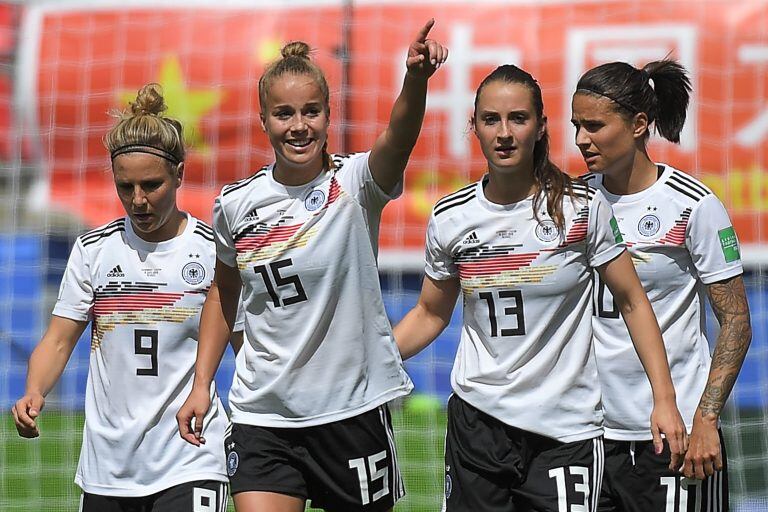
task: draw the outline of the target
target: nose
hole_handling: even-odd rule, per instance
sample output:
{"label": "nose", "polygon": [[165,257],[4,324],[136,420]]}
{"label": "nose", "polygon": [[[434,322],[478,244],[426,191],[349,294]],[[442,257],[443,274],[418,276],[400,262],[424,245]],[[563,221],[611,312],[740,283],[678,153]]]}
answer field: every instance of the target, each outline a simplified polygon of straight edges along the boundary
{"label": "nose", "polygon": [[497,136],[500,139],[509,139],[511,136],[511,131],[509,125],[506,121],[500,121]]}
{"label": "nose", "polygon": [[576,127],[575,143],[579,148],[586,149],[591,145],[591,141],[587,135],[586,130],[580,129],[580,127]]}
{"label": "nose", "polygon": [[144,206],[147,202],[147,198],[145,193],[141,186],[136,185],[134,188],[132,199],[132,204],[135,206],[140,207]]}
{"label": "nose", "polygon": [[306,121],[304,117],[301,113],[297,113],[294,117],[291,126],[291,131],[296,132],[302,132],[307,130],[307,125]]}

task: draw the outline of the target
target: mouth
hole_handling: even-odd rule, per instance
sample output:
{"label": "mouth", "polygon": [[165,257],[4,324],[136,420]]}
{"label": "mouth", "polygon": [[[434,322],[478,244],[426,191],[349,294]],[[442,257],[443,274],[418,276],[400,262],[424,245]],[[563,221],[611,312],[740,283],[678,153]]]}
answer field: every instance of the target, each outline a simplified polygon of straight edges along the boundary
{"label": "mouth", "polygon": [[517,150],[516,146],[508,145],[504,145],[502,146],[498,146],[494,148],[494,151],[498,153],[507,155]]}
{"label": "mouth", "polygon": [[132,216],[134,220],[138,223],[143,224],[149,223],[152,219],[153,215],[149,213],[133,213]]}
{"label": "mouth", "polygon": [[306,139],[296,139],[286,140],[286,144],[294,148],[299,149],[305,148],[311,144],[315,140],[311,138]]}
{"label": "mouth", "polygon": [[582,155],[584,160],[587,164],[595,162],[599,156],[599,154],[597,153],[587,152],[583,152]]}

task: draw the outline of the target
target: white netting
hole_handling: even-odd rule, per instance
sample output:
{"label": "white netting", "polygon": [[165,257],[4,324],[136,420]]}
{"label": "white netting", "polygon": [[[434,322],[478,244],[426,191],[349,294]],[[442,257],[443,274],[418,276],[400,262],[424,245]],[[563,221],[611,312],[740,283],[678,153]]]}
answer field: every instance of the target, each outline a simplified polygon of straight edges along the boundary
{"label": "white netting", "polygon": [[[155,0],[91,1],[57,0],[0,5],[0,403],[5,410],[23,393],[26,359],[44,331],[72,240],[81,230],[122,215],[111,182],[108,157],[99,140],[112,121],[106,111],[119,106],[147,81],[161,82],[172,114],[184,122],[191,148],[181,202],[184,208],[207,220],[215,193],[222,184],[244,177],[271,159],[271,150],[259,127],[257,82],[263,68],[287,40],[302,39],[311,44],[332,88],[331,152],[367,150],[383,127],[404,73],[404,50],[421,25],[433,15],[438,20],[433,34],[451,49],[450,61],[431,81],[428,114],[408,171],[405,196],[387,208],[381,232],[381,261],[386,304],[393,323],[414,303],[419,289],[423,233],[429,208],[437,198],[482,175],[484,162],[467,128],[476,84],[498,63],[518,63],[542,82],[555,162],[577,174],[582,168],[569,127],[570,95],[579,73],[600,62],[619,59],[640,63],[672,53],[692,71],[695,93],[682,146],[652,142],[651,155],[697,175],[717,192],[733,216],[748,259],[754,340],[745,368],[723,419],[728,438],[732,502],[737,511],[768,509],[768,433],[768,309],[763,262],[766,238],[763,228],[768,210],[768,180],[763,178],[768,134],[768,8],[764,2],[626,0],[622,1],[412,1],[382,0],[299,2],[229,0],[220,2]],[[88,344],[80,343],[42,417],[43,438],[32,442],[18,439],[7,414],[0,430],[0,510],[73,510],[80,493],[72,481],[79,451]],[[444,405],[460,319],[458,310],[450,326],[435,344],[408,364],[419,394],[394,412],[408,495],[398,510],[438,510],[442,497]],[[218,382],[226,390],[233,360],[227,355]]]}

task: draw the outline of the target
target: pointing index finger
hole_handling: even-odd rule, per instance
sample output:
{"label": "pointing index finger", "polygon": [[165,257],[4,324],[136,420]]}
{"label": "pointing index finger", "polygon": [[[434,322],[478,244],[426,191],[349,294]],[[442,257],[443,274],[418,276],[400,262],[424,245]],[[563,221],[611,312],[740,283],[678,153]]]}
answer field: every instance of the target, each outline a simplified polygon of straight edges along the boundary
{"label": "pointing index finger", "polygon": [[418,35],[416,41],[421,43],[425,42],[428,35],[435,22],[434,18],[431,18],[420,30]]}

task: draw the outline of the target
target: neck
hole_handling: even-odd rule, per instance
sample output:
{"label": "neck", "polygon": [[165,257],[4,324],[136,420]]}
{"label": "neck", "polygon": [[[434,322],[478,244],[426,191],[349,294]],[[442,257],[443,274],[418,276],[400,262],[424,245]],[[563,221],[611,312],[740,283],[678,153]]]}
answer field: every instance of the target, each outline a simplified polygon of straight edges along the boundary
{"label": "neck", "polygon": [[656,164],[650,159],[645,151],[635,151],[631,161],[627,163],[625,168],[612,172],[604,174],[603,184],[608,192],[617,195],[627,195],[640,192],[652,186],[658,180],[658,173]]}
{"label": "neck", "polygon": [[307,184],[314,180],[324,169],[324,163],[322,158],[305,166],[293,166],[287,162],[277,158],[273,172],[273,177],[277,182],[287,186],[298,186]]}
{"label": "neck", "polygon": [[533,169],[517,171],[502,173],[490,169],[489,174],[489,180],[484,191],[485,197],[491,202],[502,205],[515,203],[525,199],[536,192],[536,186],[533,175]]}

